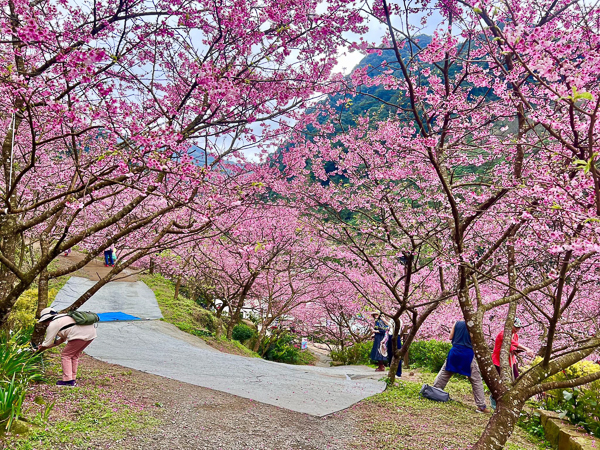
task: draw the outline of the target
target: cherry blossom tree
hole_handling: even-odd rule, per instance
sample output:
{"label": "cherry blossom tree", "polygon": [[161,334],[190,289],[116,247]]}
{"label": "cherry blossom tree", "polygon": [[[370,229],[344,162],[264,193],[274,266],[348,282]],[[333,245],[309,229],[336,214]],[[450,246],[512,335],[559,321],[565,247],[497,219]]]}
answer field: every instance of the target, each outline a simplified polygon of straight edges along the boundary
{"label": "cherry blossom tree", "polygon": [[343,350],[357,343],[363,342],[372,338],[373,327],[364,301],[349,282],[334,271],[330,270],[327,279],[327,283],[322,286],[321,295],[318,299],[300,305],[294,312],[294,326],[299,333],[312,339],[316,342],[324,344],[331,350]]}
{"label": "cherry blossom tree", "polygon": [[[370,214],[381,213],[379,200],[387,190],[406,184],[408,189],[393,202],[394,209],[419,197],[412,211],[403,210],[411,225],[416,214],[435,232],[436,246],[428,242],[427,253],[435,249],[429,271],[443,270],[439,281],[452,295],[454,303],[440,305],[440,314],[448,313],[447,319],[466,319],[479,367],[499,406],[474,448],[501,449],[510,435],[526,399],[545,390],[576,386],[598,379],[599,373],[555,384],[544,380],[598,350],[598,281],[598,251],[597,116],[600,94],[596,72],[599,10],[582,2],[539,1],[529,2],[457,2],[394,4],[382,0],[367,7],[370,14],[388,28],[380,46],[364,50],[392,54],[377,73],[367,68],[355,71],[347,81],[353,88],[347,95],[360,95],[362,86],[381,86],[401,92],[397,103],[385,103],[391,112],[386,120],[358,119],[356,128],[347,130],[317,121],[313,126],[318,133],[304,145],[306,130],[299,134],[300,145],[295,145],[287,154],[288,180],[313,176],[324,183],[320,203],[343,213],[327,185],[333,175],[349,178],[348,191],[366,187],[372,196],[354,200]],[[506,369],[498,373],[492,362],[488,339],[501,328],[509,336],[517,313],[531,325],[528,338],[535,341],[543,361],[513,381]],[[429,17],[434,12],[443,19],[427,46],[422,44],[414,15]],[[385,239],[389,231],[372,226],[359,229],[362,240],[374,232]],[[505,340],[501,354],[501,367],[508,367],[509,340]],[[431,241],[428,229],[414,232],[416,242]],[[366,170],[362,176],[354,178],[347,160]],[[339,221],[335,233],[346,233],[349,220]],[[337,168],[326,174],[322,161],[333,161]],[[371,163],[385,157],[386,164]],[[335,133],[336,146],[329,143]],[[378,188],[374,180],[384,180]]]}
{"label": "cherry blossom tree", "polygon": [[[370,310],[380,311],[394,322],[393,344],[397,342],[396,337],[403,332],[400,323],[409,324],[409,332],[401,349],[393,348],[394,356],[390,369],[390,378],[394,380],[397,367],[426,318],[444,301],[450,298],[450,291],[445,285],[451,284],[437,258],[446,252],[447,241],[439,237],[449,229],[444,210],[427,203],[439,193],[430,187],[430,177],[419,174],[408,157],[404,162],[402,151],[391,151],[376,138],[369,137],[369,120],[363,117],[355,128],[344,134],[331,133],[329,125],[312,124],[314,137],[299,133],[294,138],[294,149],[282,155],[282,162],[292,179],[276,185],[284,197],[305,206],[303,219],[323,239],[329,242],[329,248],[321,255],[328,267],[346,280],[360,297]],[[310,169],[297,169],[297,159],[310,161]],[[324,170],[328,161],[335,161],[335,169],[328,172]]]}
{"label": "cherry blossom tree", "polygon": [[[327,80],[345,29],[360,32],[361,17],[348,0],[332,1],[322,8],[311,2],[293,4],[233,2],[162,1],[155,3],[133,0],[116,2],[7,0],[0,10],[0,26],[6,38],[0,42],[1,73],[0,86],[3,155],[0,267],[0,324],[4,322],[18,296],[40,275],[46,279],[48,264],[64,251],[78,244],[90,250],[79,266],[87,263],[103,249],[131,234],[165,236],[181,228],[199,229],[201,218],[211,216],[201,199],[227,189],[229,169],[223,167],[235,153],[274,134],[279,120],[297,109]],[[30,263],[25,262],[25,248],[38,238],[42,249]],[[193,223],[179,220],[192,216],[188,209],[198,216]],[[77,264],[51,277],[77,270]],[[126,267],[119,262],[114,272]],[[175,221],[163,220],[172,213]],[[240,201],[236,194],[229,201]]]}
{"label": "cherry blossom tree", "polygon": [[224,214],[214,220],[213,225],[218,234],[209,239],[198,240],[188,245],[179,245],[172,254],[178,259],[177,276],[197,280],[197,290],[201,297],[216,309],[217,318],[221,318],[226,308],[229,315],[227,323],[227,338],[231,339],[233,327],[240,322],[244,308],[252,308],[261,324],[260,335],[262,339],[267,327],[279,318],[289,314],[298,305],[319,297],[318,290],[323,281],[314,262],[313,254],[320,247],[302,230],[296,211],[271,204],[259,202],[254,205]]}

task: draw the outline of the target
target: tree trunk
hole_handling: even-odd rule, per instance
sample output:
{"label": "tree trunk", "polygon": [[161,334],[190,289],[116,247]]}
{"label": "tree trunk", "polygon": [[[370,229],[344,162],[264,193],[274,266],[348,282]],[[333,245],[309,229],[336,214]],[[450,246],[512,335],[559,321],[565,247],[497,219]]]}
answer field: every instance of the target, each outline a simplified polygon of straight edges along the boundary
{"label": "tree trunk", "polygon": [[228,323],[226,331],[226,336],[228,340],[231,340],[232,339],[232,335],[233,329],[237,322],[236,317],[237,316],[232,315]]}
{"label": "tree trunk", "polygon": [[401,362],[400,353],[399,351],[396,351],[393,356],[390,365],[388,375],[389,381],[390,379],[390,384],[394,384],[395,382],[396,374],[398,367]]}
{"label": "tree trunk", "polygon": [[216,307],[216,312],[215,316],[217,320],[215,334],[215,338],[218,339],[221,337],[222,333],[222,328],[223,322],[221,318],[223,312],[224,304],[223,304],[220,309]]}
{"label": "tree trunk", "polygon": [[268,324],[263,324],[262,328],[258,334],[257,339],[254,345],[252,350],[257,353],[258,353],[261,341],[262,341],[266,333],[266,331],[270,323]]}
{"label": "tree trunk", "polygon": [[177,300],[178,298],[180,288],[181,284],[181,279],[180,275],[177,279],[177,281],[175,287],[174,300]]}
{"label": "tree trunk", "polygon": [[241,306],[237,308],[236,307],[236,311],[231,313],[229,322],[227,328],[227,339],[229,340],[233,339],[232,338],[233,327],[240,322],[241,310]]}
{"label": "tree trunk", "polygon": [[[39,318],[42,310],[48,306],[48,286],[49,280],[48,276],[48,272],[45,268],[39,275],[38,288],[38,303],[35,317]],[[36,344],[40,344],[43,340],[46,328],[49,323],[36,323],[35,325],[33,334],[31,339],[32,343]]]}
{"label": "tree trunk", "polygon": [[524,405],[524,401],[519,400],[507,395],[498,400],[497,408],[488,423],[482,435],[472,448],[474,450],[500,450],[504,448],[507,441],[511,435],[518,420],[521,411]]}
{"label": "tree trunk", "polygon": [[[410,367],[409,364],[409,350],[410,344],[408,344],[404,352],[403,363],[403,367],[407,369]],[[403,345],[407,338],[408,334],[409,333],[403,333],[402,338]]]}
{"label": "tree trunk", "polygon": [[[19,238],[10,231],[17,225],[14,215],[3,215],[0,219],[0,227],[2,231],[0,234],[0,250],[5,258],[12,263],[16,265],[16,258],[19,245]],[[18,279],[8,266],[0,263],[0,325],[4,325],[8,319],[10,312],[16,301],[16,297],[13,302],[8,297]]]}

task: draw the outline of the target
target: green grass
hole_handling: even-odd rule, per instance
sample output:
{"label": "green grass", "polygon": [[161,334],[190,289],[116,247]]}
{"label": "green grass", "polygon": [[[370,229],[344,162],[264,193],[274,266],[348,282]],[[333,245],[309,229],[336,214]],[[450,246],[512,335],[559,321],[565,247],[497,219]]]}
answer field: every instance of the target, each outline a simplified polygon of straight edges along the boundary
{"label": "green grass", "polygon": [[213,347],[223,352],[252,357],[260,356],[237,341],[226,339],[223,335],[216,339],[214,335],[219,325],[224,334],[224,329],[221,321],[216,318],[211,312],[201,307],[192,300],[185,297],[180,294],[177,300],[174,300],[175,284],[158,273],[151,275],[142,275],[141,280],[149,286],[154,292],[165,321],[174,325],[184,332],[200,337]]}
{"label": "green grass", "polygon": [[[363,432],[360,439],[365,439],[364,448],[425,450],[436,449],[462,449],[470,447],[480,436],[491,415],[475,413],[475,408],[456,401],[441,403],[420,398],[419,393],[422,383],[406,381],[400,381],[398,385],[364,401],[361,409],[363,417],[360,426]],[[531,438],[521,429],[517,428],[505,448],[515,450],[544,448],[539,441]],[[470,392],[470,384],[465,380],[453,380],[448,385],[451,395],[462,395],[466,391]]]}
{"label": "green grass", "polygon": [[84,380],[80,386],[69,388],[55,387],[54,382],[61,374],[60,357],[58,350],[53,349],[45,354],[46,364],[46,374],[51,383],[31,386],[33,393],[28,397],[24,406],[24,414],[25,424],[30,428],[27,434],[16,436],[7,435],[0,444],[0,448],[19,450],[51,450],[61,448],[98,448],[98,442],[107,441],[114,442],[140,430],[157,427],[161,422],[149,412],[152,407],[127,398],[120,389],[115,389],[115,386],[134,383],[131,370],[122,370],[116,366],[108,372],[90,369],[85,363],[80,368],[80,379]]}
{"label": "green grass", "polygon": [[260,358],[260,355],[245,346],[241,342],[234,340],[229,340],[224,336],[217,337],[213,336],[206,337],[202,337],[208,344],[220,351],[237,355],[251,357],[255,357]]}
{"label": "green grass", "polygon": [[[459,399],[465,396],[472,398],[472,388],[468,378],[460,375],[454,375],[450,380],[444,390],[449,393],[452,398]],[[422,368],[419,372],[422,383],[426,383],[430,385],[433,385],[437,373],[433,373]]]}
{"label": "green grass", "polygon": [[177,300],[174,299],[175,286],[173,282],[158,274],[144,275],[140,277],[142,281],[150,287],[154,292],[159,306],[166,322],[173,324],[183,331],[194,335],[194,330],[204,330],[210,333],[215,333],[219,322],[217,318],[210,312],[201,307],[192,300],[185,297],[180,294]]}
{"label": "green grass", "polygon": [[66,402],[76,407],[72,417],[61,419],[47,426],[42,417],[45,404],[41,406],[35,417],[31,422],[32,430],[25,438],[9,438],[8,443],[12,449],[18,450],[49,449],[64,448],[68,444],[79,447],[85,447],[93,440],[101,439],[105,436],[112,441],[118,440],[135,431],[158,425],[159,421],[147,413],[128,406],[116,403],[105,395],[105,390],[98,388],[75,388],[63,390],[54,408],[59,407]]}

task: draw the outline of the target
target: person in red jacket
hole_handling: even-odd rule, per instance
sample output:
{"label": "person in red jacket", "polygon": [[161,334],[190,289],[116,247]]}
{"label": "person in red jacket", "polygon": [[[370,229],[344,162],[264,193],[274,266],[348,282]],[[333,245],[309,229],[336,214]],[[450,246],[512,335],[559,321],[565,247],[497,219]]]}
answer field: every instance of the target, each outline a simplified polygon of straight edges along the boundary
{"label": "person in red jacket", "polygon": [[[512,336],[509,354],[509,365],[511,368],[514,379],[518,378],[519,375],[516,358],[516,352],[521,351],[525,351],[530,356],[534,356],[533,351],[527,347],[519,344],[518,332],[523,327],[519,318],[515,318],[514,324],[512,328]],[[501,330],[497,337],[496,337],[494,350],[492,356],[492,360],[499,373],[501,369],[500,364],[500,354],[504,336],[504,330]]]}

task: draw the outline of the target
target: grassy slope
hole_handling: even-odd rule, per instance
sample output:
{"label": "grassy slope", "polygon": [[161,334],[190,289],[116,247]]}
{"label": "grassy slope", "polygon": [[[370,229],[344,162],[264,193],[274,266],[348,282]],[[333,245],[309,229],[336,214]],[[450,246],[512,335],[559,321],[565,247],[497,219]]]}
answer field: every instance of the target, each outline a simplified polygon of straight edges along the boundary
{"label": "grassy slope", "polygon": [[235,340],[230,341],[223,337],[218,339],[214,337],[214,333],[219,325],[217,318],[210,312],[196,304],[193,300],[184,297],[180,294],[177,300],[174,300],[175,284],[159,274],[141,276],[141,280],[149,286],[154,292],[165,321],[174,325],[183,331],[200,337],[213,347],[220,351],[244,356],[257,357],[258,355]]}

